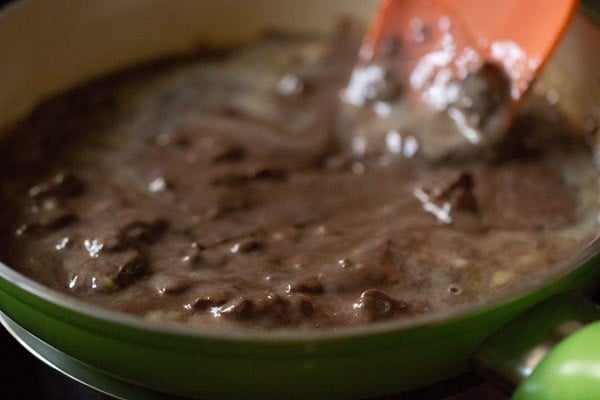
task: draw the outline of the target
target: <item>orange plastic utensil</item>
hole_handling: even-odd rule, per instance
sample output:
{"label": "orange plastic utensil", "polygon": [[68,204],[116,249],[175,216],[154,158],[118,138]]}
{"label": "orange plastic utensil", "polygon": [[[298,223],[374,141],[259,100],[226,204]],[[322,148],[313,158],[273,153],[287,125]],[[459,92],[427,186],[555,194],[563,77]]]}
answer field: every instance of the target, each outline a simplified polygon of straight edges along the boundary
{"label": "orange plastic utensil", "polygon": [[[391,65],[404,93],[418,108],[444,112],[455,121],[459,131],[470,143],[475,144],[491,137],[498,137],[508,125],[518,107],[519,101],[548,59],[566,28],[578,4],[578,0],[383,0],[361,48],[357,70],[384,60]],[[494,96],[494,90],[502,88],[502,79],[494,76],[499,70],[506,83],[505,105],[499,115],[482,122],[486,115],[464,113],[464,108],[477,107],[477,102],[486,100],[477,95],[460,98],[461,84],[477,70],[488,82],[474,82],[470,90]],[[483,105],[479,108],[487,112],[492,106]]]}

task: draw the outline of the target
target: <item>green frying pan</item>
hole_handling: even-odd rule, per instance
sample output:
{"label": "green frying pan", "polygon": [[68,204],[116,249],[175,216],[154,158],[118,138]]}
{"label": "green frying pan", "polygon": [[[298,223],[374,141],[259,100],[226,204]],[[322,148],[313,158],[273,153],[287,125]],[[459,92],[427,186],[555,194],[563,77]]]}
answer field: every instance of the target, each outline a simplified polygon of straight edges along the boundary
{"label": "green frying pan", "polygon": [[[447,313],[328,332],[197,332],[182,326],[159,326],[139,318],[94,307],[37,284],[0,263],[0,306],[4,325],[28,347],[46,357],[55,366],[106,391],[126,397],[151,398],[160,394],[197,398],[365,398],[412,389],[455,376],[471,369],[471,362],[507,384],[516,385],[529,376],[518,388],[514,398],[581,398],[576,390],[600,399],[600,329],[598,324],[585,325],[597,318],[597,310],[582,296],[555,297],[566,292],[589,293],[600,280],[600,241],[595,241],[542,281],[530,283],[492,300],[454,309]],[[18,3],[0,13],[0,126],[5,126],[24,114],[43,98],[93,77],[141,61],[189,50],[199,40],[223,44],[249,39],[267,25],[298,31],[325,31],[340,14],[349,14],[367,21],[375,7],[375,1],[259,0],[251,2],[234,1],[105,0],[100,2],[30,0]],[[579,125],[600,114],[597,104],[600,97],[600,30],[583,7],[537,86],[556,89],[565,112]],[[134,385],[141,388],[137,395],[127,390]]]}

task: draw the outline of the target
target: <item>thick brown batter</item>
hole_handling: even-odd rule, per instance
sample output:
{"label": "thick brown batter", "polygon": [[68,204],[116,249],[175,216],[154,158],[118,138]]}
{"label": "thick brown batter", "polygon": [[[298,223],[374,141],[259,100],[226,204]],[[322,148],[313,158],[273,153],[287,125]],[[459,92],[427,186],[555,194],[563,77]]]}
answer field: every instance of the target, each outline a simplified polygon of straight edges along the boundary
{"label": "thick brown batter", "polygon": [[557,114],[546,118],[528,114],[520,118],[493,157],[474,157],[446,163],[430,162],[421,157],[419,137],[404,131],[372,132],[385,145],[373,147],[354,139],[350,150],[337,143],[339,93],[347,82],[356,54],[356,40],[339,35],[330,40],[271,35],[253,45],[221,54],[209,52],[193,60],[167,62],[103,79],[44,103],[27,119],[3,136],[0,187],[2,231],[0,260],[42,283],[94,303],[157,320],[172,320],[203,326],[230,324],[252,327],[338,327],[439,311],[498,293],[547,274],[551,266],[581,249],[596,233],[596,174],[588,149],[575,137],[565,133]]}

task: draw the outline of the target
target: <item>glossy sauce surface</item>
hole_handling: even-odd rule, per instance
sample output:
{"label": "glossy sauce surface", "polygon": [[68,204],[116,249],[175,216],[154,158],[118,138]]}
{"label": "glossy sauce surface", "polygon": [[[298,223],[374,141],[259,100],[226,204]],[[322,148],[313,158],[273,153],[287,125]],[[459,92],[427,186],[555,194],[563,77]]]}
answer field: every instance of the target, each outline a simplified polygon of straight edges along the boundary
{"label": "glossy sauce surface", "polygon": [[[389,129],[390,118],[382,125],[376,113],[361,108],[354,114],[339,99],[353,68],[360,36],[348,32],[328,38],[292,37],[275,33],[247,46],[229,51],[206,51],[196,57],[152,65],[98,80],[42,104],[27,119],[2,136],[0,198],[3,204],[0,260],[49,286],[97,304],[158,321],[174,321],[203,327],[232,326],[259,328],[333,328],[443,311],[450,307],[498,295],[505,290],[543,277],[556,264],[584,247],[597,234],[597,177],[590,153],[580,137],[570,133],[557,108],[533,102],[492,154],[448,160],[432,159],[422,152],[427,136],[404,129]],[[379,94],[393,116],[402,95],[382,88]]]}

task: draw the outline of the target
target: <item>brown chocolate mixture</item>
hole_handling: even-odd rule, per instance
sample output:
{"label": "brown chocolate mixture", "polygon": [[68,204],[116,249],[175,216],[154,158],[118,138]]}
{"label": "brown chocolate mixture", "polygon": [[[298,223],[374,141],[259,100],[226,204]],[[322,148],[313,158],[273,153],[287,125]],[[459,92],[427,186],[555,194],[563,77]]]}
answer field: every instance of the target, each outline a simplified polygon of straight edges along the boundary
{"label": "brown chocolate mixture", "polygon": [[[357,138],[347,150],[337,140],[339,93],[347,82],[356,56],[357,40],[342,35],[327,39],[270,36],[237,50],[143,68],[101,79],[44,103],[3,138],[0,171],[1,260],[39,282],[93,303],[160,321],[178,321],[202,327],[219,326],[329,328],[436,312],[496,294],[547,275],[552,266],[584,246],[596,233],[596,173],[588,150],[577,138],[566,133],[557,116],[540,117],[530,113],[520,118],[493,158],[476,157],[441,164],[421,158],[419,138],[405,131],[388,131],[383,145],[372,151]],[[383,100],[393,109],[397,87]]]}

